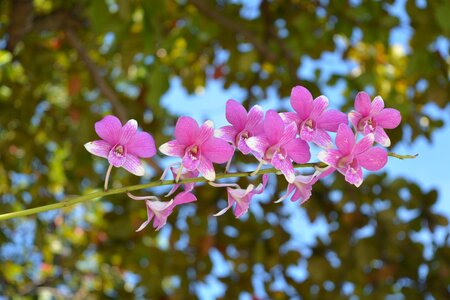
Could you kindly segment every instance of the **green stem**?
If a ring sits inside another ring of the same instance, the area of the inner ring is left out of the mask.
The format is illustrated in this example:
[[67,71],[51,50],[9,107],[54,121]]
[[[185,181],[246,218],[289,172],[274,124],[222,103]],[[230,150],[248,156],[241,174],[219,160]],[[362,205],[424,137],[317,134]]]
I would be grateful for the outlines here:
[[[158,186],[172,185],[176,183],[174,180],[157,180],[148,183],[136,185],[113,189],[106,191],[99,191],[80,196],[68,198],[65,199],[60,202],[24,210],[2,214],[0,216],[0,220],[6,220],[30,215],[52,210],[59,209],[75,205],[76,204],[92,200],[96,200],[105,196],[119,194],[137,190],[145,189]],[[253,174],[254,171],[246,172],[222,173],[216,174],[216,180],[228,178],[232,178],[249,177],[255,175],[261,175],[271,173],[278,173],[278,170],[274,168],[260,169],[256,174]],[[315,163],[294,164],[294,168],[311,168],[316,167],[323,168],[328,165],[320,161]],[[187,178],[178,181],[178,184],[208,182],[208,180],[202,177],[198,177],[196,178]],[[401,155],[389,152],[389,156],[401,159],[415,158],[418,155]]]

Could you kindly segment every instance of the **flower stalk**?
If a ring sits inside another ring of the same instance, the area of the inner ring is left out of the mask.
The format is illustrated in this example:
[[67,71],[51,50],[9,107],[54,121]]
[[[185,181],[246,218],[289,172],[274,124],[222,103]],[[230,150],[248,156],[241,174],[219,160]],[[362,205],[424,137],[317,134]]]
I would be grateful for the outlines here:
[[[37,207],[14,212],[5,213],[0,215],[0,221],[22,217],[52,210],[66,208],[81,203],[89,201],[95,201],[107,196],[127,193],[133,191],[160,186],[164,186],[178,184],[210,182],[203,177],[197,177],[195,178],[187,178],[181,179],[177,182],[174,180],[157,180],[147,183],[112,189],[105,191],[97,191],[84,195],[73,197],[69,197],[57,203]],[[242,172],[222,173],[216,174],[216,180],[228,178],[240,178],[253,176],[254,171],[250,171],[248,172]],[[294,168],[323,168],[327,167],[327,164],[320,162],[313,162],[315,163],[294,164]],[[389,151],[388,156],[400,159],[409,159],[416,158],[418,155],[400,155]],[[273,173],[278,175],[278,169],[274,168],[267,168],[257,171],[256,175],[260,175]]]

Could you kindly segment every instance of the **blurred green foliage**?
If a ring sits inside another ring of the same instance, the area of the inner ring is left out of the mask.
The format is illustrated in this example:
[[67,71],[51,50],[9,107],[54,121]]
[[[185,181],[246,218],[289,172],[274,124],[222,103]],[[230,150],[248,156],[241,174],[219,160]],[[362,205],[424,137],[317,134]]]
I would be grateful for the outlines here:
[[[190,94],[201,91],[209,80],[221,80],[225,88],[235,84],[248,91],[244,104],[249,106],[264,98],[269,88],[273,88],[281,99],[288,96],[292,87],[300,83],[319,95],[319,86],[346,83],[344,110],[350,109],[356,91],[372,88],[385,99],[387,106],[398,108],[403,116],[402,127],[390,132],[393,143],[407,138],[402,135],[409,128],[413,140],[421,135],[431,140],[433,130],[442,126],[442,121],[426,114],[422,108],[431,102],[444,109],[449,95],[449,59],[437,50],[436,41],[449,36],[449,1],[428,1],[425,8],[417,6],[415,1],[407,1],[406,10],[412,28],[408,51],[388,42],[393,30],[400,24],[399,18],[389,13],[387,7],[394,1],[366,1],[351,5],[346,1],[261,1],[254,15],[247,16],[245,8],[239,1],[158,0],[5,0],[0,2],[0,160],[0,213],[48,204],[102,186],[105,162],[88,154],[82,147],[85,142],[95,139],[93,124],[105,114],[114,113],[122,119],[136,118],[144,130],[152,132],[158,145],[168,140],[175,118],[159,105],[161,97],[169,88],[171,78],[179,77]],[[447,218],[432,209],[437,197],[437,191],[425,191],[416,183],[379,174],[369,176],[359,190],[345,183],[340,176],[315,186],[313,198],[295,212],[269,202],[261,205],[261,212],[236,221],[230,212],[219,218],[212,217],[224,195],[223,191],[206,187],[197,188],[198,202],[176,211],[161,234],[149,229],[139,233],[133,232],[145,217],[145,208],[124,196],[112,197],[73,208],[0,223],[0,294],[16,299],[110,299],[184,299],[198,297],[198,287],[215,278],[225,286],[223,299],[236,299],[245,291],[257,299],[259,294],[271,299],[284,299],[300,295],[306,299],[347,299],[353,294],[365,299],[382,299],[403,294],[405,299],[450,299],[450,254]],[[300,78],[297,72],[305,56],[316,60],[336,49],[338,40],[343,44],[342,61],[352,61],[356,66],[349,74],[335,73],[327,77],[318,68],[312,81]],[[322,222],[328,230],[307,247],[295,240],[308,228],[292,228],[288,226],[300,210],[312,222]],[[137,184],[140,179],[115,169],[113,185]],[[217,254],[230,271],[219,273],[212,258]],[[285,187],[281,182],[275,190],[266,192],[268,198],[275,200]],[[148,162],[157,172],[160,158]],[[220,60],[217,56],[225,51],[228,58]],[[429,238],[425,246],[421,235]],[[436,233],[446,233],[439,240]]]

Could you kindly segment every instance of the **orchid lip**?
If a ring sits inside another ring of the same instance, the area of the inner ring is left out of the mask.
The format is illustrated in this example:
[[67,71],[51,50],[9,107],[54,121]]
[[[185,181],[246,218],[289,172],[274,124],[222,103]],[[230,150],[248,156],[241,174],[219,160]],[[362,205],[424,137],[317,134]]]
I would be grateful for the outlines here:
[[305,120],[307,121],[304,121],[302,125],[304,129],[306,126],[306,129],[310,132],[314,131],[316,126],[315,127],[315,122],[313,120],[309,119]]
[[125,147],[122,145],[118,144],[113,147],[113,151],[114,155],[118,157],[122,157],[126,155],[127,152]]

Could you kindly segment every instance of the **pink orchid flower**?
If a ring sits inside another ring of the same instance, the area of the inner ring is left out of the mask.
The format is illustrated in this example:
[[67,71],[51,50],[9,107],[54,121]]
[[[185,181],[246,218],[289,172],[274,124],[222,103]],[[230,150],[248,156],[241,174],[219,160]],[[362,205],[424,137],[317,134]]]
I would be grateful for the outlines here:
[[135,231],[138,232],[145,228],[151,221],[153,218],[153,227],[157,230],[159,230],[166,224],[168,216],[172,213],[174,208],[178,205],[184,204],[196,201],[198,199],[192,193],[188,192],[183,192],[175,196],[175,198],[169,201],[164,202],[157,200],[158,198],[154,196],[135,196],[128,192],[128,196],[134,200],[144,200],[147,208],[147,213],[148,217],[146,221]]
[[349,117],[350,121],[356,130],[363,133],[365,135],[373,133],[375,141],[383,146],[388,147],[390,146],[391,142],[384,129],[394,129],[401,123],[401,116],[398,110],[390,108],[384,108],[384,100],[379,96],[375,97],[372,103],[370,97],[366,92],[361,92],[357,94],[355,101],[355,107],[356,111],[349,112]]
[[[181,179],[192,178],[196,178],[199,174],[198,170],[190,171],[184,170],[186,171],[182,171],[180,178]],[[187,183],[183,184],[184,191],[189,192],[190,192],[194,189],[195,185],[194,181],[193,183]],[[166,196],[168,197],[169,196],[173,194],[180,186],[180,184],[174,184],[172,188]],[[169,167],[172,174],[174,179],[175,179],[178,173],[179,173],[179,169],[173,167]]]
[[261,134],[263,130],[262,127],[264,113],[260,106],[256,105],[252,107],[248,113],[244,107],[235,100],[229,99],[226,104],[226,118],[231,125],[219,128],[216,132],[216,136],[230,142],[235,147],[239,149],[245,155],[249,154],[251,151],[246,142],[249,137]]
[[282,172],[288,182],[292,183],[295,179],[294,168],[293,170],[292,160],[298,163],[306,163],[311,157],[308,144],[299,138],[296,138],[297,130],[297,126],[292,122],[288,124],[285,124],[277,112],[273,110],[269,110],[266,115],[263,125],[264,135],[260,135],[251,137],[247,140],[247,144],[253,151],[256,157],[262,160],[262,163],[269,162],[276,168]]
[[363,137],[360,141],[356,142],[356,138],[354,133],[348,125],[341,124],[338,129],[336,136],[336,143],[337,149],[332,149],[321,151],[318,155],[319,160],[320,160],[335,168],[344,175],[346,181],[359,187],[363,181],[362,168],[364,168],[370,171],[376,171],[384,167],[387,162],[387,152],[385,149],[378,147],[372,147],[374,140],[374,134],[369,134]]
[[288,184],[286,193],[282,196],[275,203],[281,202],[283,200],[287,198],[292,194],[291,201],[294,202],[300,200],[300,206],[308,200],[309,200],[312,194],[312,187],[318,180],[327,176],[335,171],[335,169],[331,167],[327,167],[325,170],[321,171],[320,170],[311,175],[302,175],[298,174],[295,178],[295,182]]
[[84,145],[87,151],[97,156],[107,158],[110,164],[105,181],[105,190],[107,189],[109,174],[113,166],[116,167],[122,167],[133,174],[139,176],[144,176],[144,168],[139,158],[148,158],[156,155],[156,149],[153,137],[148,132],[138,132],[138,125],[135,119],[130,120],[123,126],[118,118],[109,114],[101,120],[95,123],[95,130],[101,140],[89,142]]
[[212,121],[207,121],[199,127],[196,121],[189,117],[180,117],[177,122],[175,128],[175,140],[170,141],[160,146],[159,150],[163,153],[169,156],[174,156],[182,158],[182,163],[181,167],[191,171],[198,170],[204,178],[211,181],[215,181],[215,171],[212,163],[225,163],[232,157],[234,150],[232,146],[222,139],[214,137],[214,129]]
[[285,122],[295,122],[301,139],[307,142],[312,142],[323,148],[328,148],[332,147],[332,141],[327,131],[336,132],[340,123],[348,124],[347,116],[342,112],[335,110],[326,110],[329,104],[328,99],[324,96],[320,96],[313,100],[312,94],[305,88],[301,86],[297,86],[292,89],[290,101],[291,105],[295,111],[295,113],[289,112],[280,114]]
[[[268,181],[268,175],[264,174],[262,177],[262,182],[256,188],[252,183],[245,189],[240,188],[240,186],[236,184],[213,184],[213,186],[227,186],[228,202],[228,206],[223,209],[213,216],[219,216],[223,214],[227,211],[236,203],[234,214],[236,218],[240,217],[248,211],[250,203],[254,195],[263,193]],[[235,186],[237,188],[232,188],[231,186]]]

